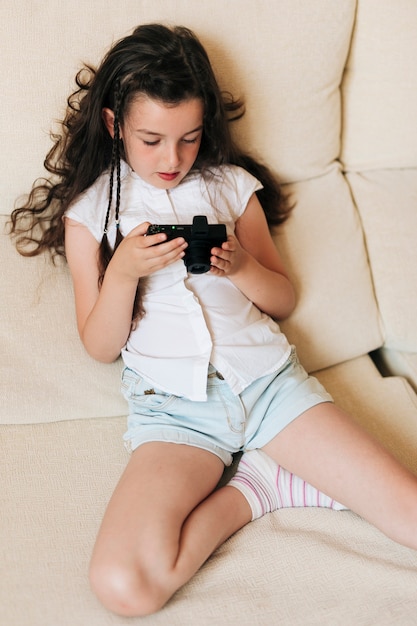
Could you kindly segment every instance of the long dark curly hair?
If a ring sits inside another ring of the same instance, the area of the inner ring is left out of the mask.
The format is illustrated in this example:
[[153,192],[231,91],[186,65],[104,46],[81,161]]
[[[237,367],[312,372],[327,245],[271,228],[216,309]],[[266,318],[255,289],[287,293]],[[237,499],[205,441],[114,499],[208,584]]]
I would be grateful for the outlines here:
[[[181,26],[171,28],[160,24],[150,24],[137,27],[132,34],[122,39],[111,48],[97,69],[87,64],[76,75],[76,89],[67,100],[67,111],[59,132],[51,134],[53,145],[43,164],[51,177],[36,180],[29,195],[11,214],[10,233],[15,239],[17,249],[23,256],[34,256],[48,250],[54,255],[64,255],[64,214],[76,197],[85,190],[105,171],[109,170],[109,194],[106,224],[114,201],[117,219],[120,205],[120,160],[124,157],[123,144],[119,132],[130,105],[139,93],[168,104],[176,104],[191,98],[200,98],[204,105],[204,115],[202,141],[195,167],[207,173],[210,167],[225,164],[240,165],[256,176],[263,183],[263,189],[257,192],[269,224],[277,225],[287,219],[289,208],[282,195],[279,184],[268,168],[238,148],[231,136],[229,122],[241,118],[245,112],[243,102],[220,90],[205,49],[191,30]],[[121,238],[119,233],[114,249],[110,248],[104,231],[98,259],[101,283],[108,263]],[[102,116],[102,108],[110,108],[114,113],[114,132],[112,138],[106,128]]]

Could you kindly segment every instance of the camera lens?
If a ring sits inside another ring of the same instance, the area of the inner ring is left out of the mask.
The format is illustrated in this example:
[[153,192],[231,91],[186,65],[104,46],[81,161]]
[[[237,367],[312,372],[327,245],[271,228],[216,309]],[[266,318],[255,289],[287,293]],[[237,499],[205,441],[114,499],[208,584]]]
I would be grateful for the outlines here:
[[207,245],[207,242],[195,240],[191,240],[187,249],[184,261],[188,271],[194,274],[201,274],[207,272],[210,268],[210,246]]

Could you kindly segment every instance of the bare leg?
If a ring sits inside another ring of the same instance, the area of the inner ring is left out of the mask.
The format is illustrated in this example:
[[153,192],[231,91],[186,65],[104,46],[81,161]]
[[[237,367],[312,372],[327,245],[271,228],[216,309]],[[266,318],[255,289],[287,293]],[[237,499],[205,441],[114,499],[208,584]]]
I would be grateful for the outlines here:
[[161,608],[177,589],[188,581],[215,549],[219,545],[251,519],[250,507],[241,493],[227,486],[213,493],[223,470],[223,463],[215,455],[195,447],[165,443],[149,443],[141,446],[133,454],[109,503],[96,543],[91,562],[90,577],[92,587],[104,605],[113,612],[128,616],[149,614]]
[[330,403],[322,403],[307,411],[288,426],[262,449],[277,462],[366,519],[395,541],[417,550],[417,478],[405,468],[340,409]]

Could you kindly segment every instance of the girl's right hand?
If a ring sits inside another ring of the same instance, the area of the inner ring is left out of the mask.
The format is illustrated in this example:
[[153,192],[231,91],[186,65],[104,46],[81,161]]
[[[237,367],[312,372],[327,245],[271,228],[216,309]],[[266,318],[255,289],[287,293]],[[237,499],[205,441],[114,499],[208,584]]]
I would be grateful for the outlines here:
[[188,245],[185,240],[181,237],[166,241],[166,234],[162,233],[158,233],[153,235],[146,235],[150,222],[144,222],[132,230],[122,241],[115,252],[110,262],[113,272],[117,272],[121,276],[128,280],[137,281],[141,278],[153,273],[183,258],[185,249]]

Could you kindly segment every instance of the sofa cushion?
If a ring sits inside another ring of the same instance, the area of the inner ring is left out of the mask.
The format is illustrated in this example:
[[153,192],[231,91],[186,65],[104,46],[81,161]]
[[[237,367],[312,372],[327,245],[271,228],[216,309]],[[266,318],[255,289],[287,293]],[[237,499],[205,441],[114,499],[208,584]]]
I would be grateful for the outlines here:
[[343,102],[343,138],[341,158],[344,168],[348,171],[354,171],[381,168],[417,167],[417,96],[416,81],[417,39],[416,35],[417,13],[417,3],[412,0],[398,0],[394,2],[377,0],[367,0],[357,2],[357,12],[350,56],[347,63],[342,86]]
[[362,222],[376,296],[383,324],[384,344],[386,348],[417,353],[417,326],[416,322],[417,300],[417,247],[415,240],[417,233],[417,168],[413,169],[370,171],[359,173],[350,172],[347,177]]
[[235,0],[227,2],[220,0],[199,3],[198,11],[192,11],[189,0],[140,2],[123,0],[123,10],[115,11],[113,4],[96,1],[81,4],[62,4],[49,0],[43,2],[41,14],[36,4],[27,2],[17,14],[15,5],[6,2],[1,5],[1,20],[4,36],[2,40],[2,70],[7,88],[2,92],[0,169],[4,174],[0,180],[1,211],[9,212],[17,196],[28,191],[34,179],[43,174],[42,163],[50,144],[48,134],[56,119],[62,119],[66,99],[73,86],[73,77],[83,62],[97,64],[112,42],[129,33],[138,24],[153,21],[184,24],[198,33],[210,54],[222,87],[247,100],[247,115],[235,128],[248,148],[259,154],[287,182],[322,174],[340,153],[340,86],[351,37],[356,4],[356,0],[299,0],[261,1]]
[[[319,176],[331,169],[341,150],[341,93],[340,88],[351,39],[356,1],[340,0],[336,3],[329,0],[301,1],[281,0],[277,2],[253,3],[253,26],[249,38],[235,33],[231,41],[229,30],[226,40],[230,46],[227,56],[234,56],[233,73],[236,93],[244,93],[247,101],[247,116],[238,128],[243,145],[253,150],[275,170],[283,182],[293,182]],[[229,88],[230,68],[220,60],[216,64],[225,87]]]
[[276,244],[283,256],[297,295],[297,305],[291,316],[280,325],[282,329],[297,347],[301,361],[309,371],[321,369],[366,353],[380,346],[383,342],[378,310],[376,305],[361,226],[348,186],[336,164],[331,171],[320,177],[288,186],[289,197],[296,203],[293,215],[275,237]]
[[385,348],[380,348],[374,356],[379,369],[387,376],[395,374],[397,376],[401,376],[405,378],[417,393],[417,353]]
[[0,344],[1,348],[0,371],[0,423],[14,423],[45,422],[71,419],[120,416],[126,413],[126,405],[119,391],[121,360],[111,365],[98,363],[88,356],[81,343],[76,326],[71,280],[67,266],[60,260],[53,266],[47,255],[34,258],[24,258],[17,253],[9,237],[3,233],[4,218],[0,218],[0,250],[2,281],[0,304]]

